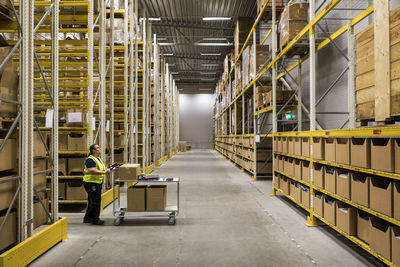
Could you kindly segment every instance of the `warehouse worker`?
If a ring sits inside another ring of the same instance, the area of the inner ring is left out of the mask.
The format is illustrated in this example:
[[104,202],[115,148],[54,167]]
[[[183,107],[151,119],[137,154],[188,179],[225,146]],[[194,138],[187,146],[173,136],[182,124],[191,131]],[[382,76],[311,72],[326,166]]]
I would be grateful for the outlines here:
[[83,222],[86,223],[91,223],[95,225],[103,225],[104,221],[99,219],[101,203],[102,186],[105,175],[111,170],[106,167],[100,158],[101,148],[96,144],[92,144],[89,149],[89,155],[85,162],[84,169],[84,175],[83,180],[85,189],[88,194],[88,203],[86,213]]

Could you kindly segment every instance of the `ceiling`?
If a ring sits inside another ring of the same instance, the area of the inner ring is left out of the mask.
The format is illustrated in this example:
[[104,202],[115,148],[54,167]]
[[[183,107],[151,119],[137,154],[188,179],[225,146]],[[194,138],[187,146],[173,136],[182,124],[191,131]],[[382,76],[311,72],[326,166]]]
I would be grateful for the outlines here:
[[[161,52],[165,57],[175,80],[180,93],[212,93],[223,70],[223,61],[226,54],[233,50],[233,39],[234,29],[237,17],[256,17],[257,1],[255,0],[139,0],[139,6],[140,10],[147,10],[148,17],[153,18],[160,18],[160,21],[152,21],[152,31],[156,34]],[[232,20],[218,21],[203,21],[203,17],[230,17]],[[215,42],[224,45],[214,45]]]

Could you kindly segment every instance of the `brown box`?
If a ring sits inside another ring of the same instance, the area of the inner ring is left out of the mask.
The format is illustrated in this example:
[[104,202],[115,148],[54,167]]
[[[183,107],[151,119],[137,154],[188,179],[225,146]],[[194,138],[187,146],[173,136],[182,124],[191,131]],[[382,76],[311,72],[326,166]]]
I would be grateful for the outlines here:
[[309,157],[310,155],[310,138],[308,137],[301,137],[301,156],[305,157]]
[[122,180],[137,180],[138,176],[142,173],[141,170],[140,164],[123,164],[123,165],[119,167],[118,174],[119,179]]
[[395,173],[400,173],[400,138],[396,138],[398,139],[394,139],[394,143],[395,159],[394,165],[395,163]]
[[[15,101],[17,101],[18,83],[18,73],[13,63],[13,61],[11,58],[5,65],[1,73],[0,82],[0,98]],[[5,117],[15,117],[17,114],[17,105],[9,103],[2,102],[0,106],[0,116]],[[0,61],[3,62],[4,58],[8,55],[10,51],[10,47],[0,47]]]
[[67,126],[76,127],[82,127],[86,125],[87,123],[87,121],[86,112],[81,110],[68,110],[66,114],[66,120]]
[[369,189],[370,179],[367,174],[366,174],[354,172],[350,173],[351,181],[351,201],[365,207],[369,207]]
[[[280,161],[279,159],[280,155],[275,154],[274,157],[274,170],[280,170]],[[257,158],[259,158],[258,155],[257,153]]]
[[289,176],[293,176],[294,172],[294,159],[292,158],[287,158],[287,162],[286,160],[285,162],[287,166],[286,172]]
[[288,149],[288,154],[293,155],[294,155],[294,137],[287,137]]
[[362,240],[368,244],[370,244],[370,217],[372,216],[367,213],[359,210],[357,212],[357,237]]
[[325,154],[324,143],[324,139],[320,137],[313,137],[313,142],[312,146],[313,152],[313,158],[315,159],[324,160]]
[[337,202],[334,198],[327,196],[325,196],[324,199],[324,218],[325,218],[327,222],[331,223],[332,225],[336,225],[336,210]]
[[167,188],[164,184],[159,186],[151,186],[147,187],[146,196],[146,210],[151,211],[164,211],[166,208],[166,203],[167,195],[166,197],[167,192]]
[[325,159],[326,161],[335,162],[336,160],[336,139],[334,138],[326,138],[324,139],[325,155]]
[[132,186],[127,189],[127,211],[145,211],[146,209],[146,190],[147,186]]
[[68,158],[68,175],[81,175],[83,174],[84,166],[86,159],[87,158]]
[[281,149],[282,153],[288,154],[288,142],[287,137],[281,137]]
[[348,138],[336,138],[335,146],[336,154],[335,159],[336,157],[336,162],[339,163],[343,164],[350,165],[350,154],[351,156],[350,147],[350,139]]
[[308,21],[308,9],[309,3],[293,2],[287,5],[284,10],[282,14],[282,19],[291,20],[304,21]]
[[314,185],[320,188],[324,189],[324,171],[325,167],[324,166],[320,164],[314,163],[313,178],[314,176]]
[[[67,151],[68,149],[68,134],[59,134],[58,137],[59,147],[59,151]],[[50,134],[50,149],[52,152],[52,137]]]
[[[64,200],[66,200],[66,182],[63,181],[59,181],[58,186],[59,193],[58,194],[58,198]],[[49,180],[47,183],[47,188],[51,190],[51,183]],[[49,199],[51,199],[51,192],[50,190]]]
[[336,226],[343,231],[349,235],[354,236],[357,234],[357,211],[356,209],[345,204],[340,202],[337,202],[336,211]]
[[286,178],[288,177],[282,176],[281,175],[280,184],[280,188],[286,195],[290,195],[290,179]]
[[280,174],[276,174],[278,175],[274,175],[273,182],[274,187],[276,188],[280,188]]
[[[46,187],[46,173],[42,173],[34,175],[34,185],[36,189],[36,190],[40,191],[45,189]],[[34,173],[35,173],[46,170],[46,159],[38,159],[34,160]]]
[[306,182],[310,182],[310,167],[309,169],[310,162],[306,161],[302,161],[302,180]]
[[[46,212],[40,202],[39,201],[35,203],[34,203],[33,207],[34,211],[33,224],[33,228],[35,229],[40,226],[47,223],[48,221],[48,217]],[[44,204],[47,209],[48,207],[48,198],[42,198],[43,204]]]
[[300,137],[293,137],[294,139],[294,155],[301,156],[302,154],[302,138]]
[[329,166],[325,166],[324,169],[324,189],[332,193],[336,194],[336,173],[337,173],[334,167]]
[[350,162],[352,166],[366,168],[370,168],[371,164],[371,155],[370,144],[371,142],[369,138],[352,138],[350,147],[351,149],[351,162]]
[[179,141],[178,144],[178,148],[180,152],[186,152],[186,150],[187,142],[185,141]]
[[273,151],[275,152],[279,152],[279,137],[273,137]]
[[124,161],[124,153],[122,152],[120,153],[114,153],[114,162],[121,163],[125,162]]
[[[1,232],[0,233],[0,250],[2,250],[11,245],[17,242],[17,227],[18,225],[17,216],[16,212],[11,212],[8,217],[5,223]],[[4,215],[0,217],[0,223],[1,225],[4,219]]]
[[324,197],[325,197],[322,193],[315,191],[314,190],[313,202],[314,212],[318,215],[322,217],[324,216]]
[[296,202],[301,203],[301,184],[299,182],[292,180],[290,182],[290,195],[294,198]]
[[349,171],[342,169],[337,169],[336,182],[336,194],[349,200],[351,199],[351,182],[350,177],[351,173],[349,173]]
[[69,134],[67,138],[68,139],[67,143],[67,147],[68,151],[86,151],[88,148],[87,139],[87,135],[85,134]]
[[393,183],[389,180],[385,178],[381,177],[370,177],[370,208],[387,216],[392,217],[393,215]]
[[280,166],[279,164],[280,168],[280,171],[284,172],[284,164],[285,160],[284,162],[285,157],[283,156],[279,156]]
[[294,175],[292,175],[296,178],[301,180],[302,178],[302,164],[301,160],[297,159],[294,159]]
[[84,185],[82,181],[73,181],[71,182],[67,182],[66,185],[66,196],[67,200],[86,200],[87,198],[87,193],[85,190]]
[[[47,153],[46,149],[44,145],[38,132],[36,130],[34,133],[34,141],[33,139],[34,145],[34,157],[46,157]],[[46,143],[47,141],[47,134],[43,132],[41,132],[42,135],[45,141]]]
[[301,204],[305,207],[309,209],[310,207],[310,190],[307,186],[303,186],[302,184],[301,189]]
[[58,159],[59,175],[64,176],[68,175],[67,174],[67,159],[65,158],[60,158]]
[[234,34],[234,51],[235,59],[237,59],[241,49],[253,25],[253,19],[251,18],[245,18],[241,17],[243,18],[238,18],[235,29]]
[[371,217],[370,220],[370,248],[377,253],[390,261],[391,259],[391,228],[390,224],[376,217]]
[[[3,148],[0,152],[0,171],[10,170],[16,168],[17,156],[17,146],[16,139],[8,139],[5,144]],[[4,139],[0,139],[0,144],[2,143]]]
[[394,202],[393,211],[393,217],[398,220],[400,221],[400,182],[392,182],[393,184],[393,204]]
[[392,258],[392,262],[394,265],[395,266],[400,266],[400,228],[392,225],[391,228],[392,228],[391,235],[392,253],[391,252]]
[[375,170],[385,171],[390,172],[394,172],[394,143],[393,139],[387,138],[371,138],[371,168]]
[[[4,183],[0,183],[0,210],[7,209],[9,206],[13,198],[17,188],[17,181],[15,180],[13,181],[6,182]],[[0,181],[5,180],[9,178],[11,178],[14,176],[5,176],[7,177],[2,177],[1,176]]]
[[[307,21],[290,20],[290,21],[281,20],[281,23],[279,24],[280,32],[280,45],[281,51],[285,46],[286,44],[296,37],[307,24]],[[302,38],[302,40],[306,40],[307,36],[307,35]]]

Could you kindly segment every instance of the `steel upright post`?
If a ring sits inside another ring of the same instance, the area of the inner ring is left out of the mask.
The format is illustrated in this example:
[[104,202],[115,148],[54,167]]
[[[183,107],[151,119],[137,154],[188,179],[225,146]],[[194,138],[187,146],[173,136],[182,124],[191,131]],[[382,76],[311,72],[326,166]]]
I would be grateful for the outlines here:
[[[129,10],[126,10],[130,21],[129,28],[129,88],[129,132],[129,140],[126,144],[126,149],[128,150],[128,144],[129,142],[129,163],[135,163],[135,153],[134,144],[138,141],[135,137],[135,111],[137,108],[135,105],[135,96],[136,92],[135,87],[135,80],[134,73],[135,63],[137,59],[134,57],[136,53],[134,52],[136,39],[134,37],[136,24],[134,16],[134,4],[132,0],[129,6]],[[127,2],[129,0],[124,0]],[[125,63],[128,65],[128,62]]]
[[99,110],[100,116],[99,127],[100,147],[102,148],[100,156],[104,163],[106,161],[105,157],[106,137],[106,127],[105,129],[106,123],[106,74],[107,76],[106,69],[106,4],[104,0],[100,1],[100,25],[99,23],[100,31],[100,47],[99,53],[100,75],[100,81],[101,85],[100,90],[100,101]]
[[[348,128],[356,128],[356,112],[355,77],[355,57],[354,26],[351,25],[351,23],[348,23],[347,37],[348,47],[348,67],[349,65],[348,74],[348,105],[349,119]],[[347,0],[347,7],[348,9],[347,14],[348,18],[353,18],[353,0]]]
[[[115,75],[114,64],[114,54],[115,50],[114,45],[114,37],[115,39],[114,30],[114,26],[115,10],[114,1],[111,1],[110,4],[110,116],[109,129],[110,159],[110,163],[113,164],[114,162],[114,119],[115,113],[114,109],[115,103],[115,91],[114,93],[115,86],[114,84],[115,80],[114,73]],[[110,173],[112,182],[111,186],[113,186],[114,176],[113,172]]]
[[128,98],[130,90],[128,88],[129,83],[128,80],[128,76],[129,54],[128,56],[129,48],[129,40],[128,36],[129,32],[128,25],[128,16],[127,16],[129,8],[128,5],[128,0],[125,0],[124,5],[125,10],[126,12],[124,18],[124,131],[125,135],[124,138],[125,142],[125,147],[123,155],[124,161],[125,162],[129,161],[128,160],[128,144],[130,143],[128,138],[130,134],[132,134],[130,131],[129,122],[130,118],[129,117],[128,106],[130,109],[134,108],[128,105],[128,101],[131,102]]
[[88,78],[88,102],[89,106],[88,115],[88,144],[90,145],[94,142],[93,134],[94,130],[93,123],[93,108],[94,104],[93,93],[93,82],[94,48],[94,24],[93,26],[94,18],[93,20],[94,14],[94,4],[92,0],[90,0],[88,8]]
[[[272,132],[273,134],[277,132],[277,118],[276,105],[277,77],[277,72],[276,68],[277,66],[275,62],[272,67],[272,122]],[[276,56],[277,50],[277,42],[276,19],[276,0],[272,0],[272,55],[272,60],[274,60]],[[273,186],[272,188],[273,188],[270,193],[271,197],[276,195],[276,191]],[[273,169],[274,169],[276,165],[275,158],[276,157],[272,157],[273,165]],[[272,183],[275,184],[275,176],[273,172],[272,179]],[[273,151],[275,151],[275,147],[274,146],[275,142],[271,142],[273,143]]]

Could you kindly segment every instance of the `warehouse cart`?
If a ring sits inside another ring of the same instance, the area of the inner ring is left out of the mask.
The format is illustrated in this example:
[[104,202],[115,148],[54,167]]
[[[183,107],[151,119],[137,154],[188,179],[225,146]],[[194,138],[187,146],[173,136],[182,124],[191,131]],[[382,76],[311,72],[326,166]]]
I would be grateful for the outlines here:
[[[114,226],[119,226],[124,221],[125,217],[133,217],[137,218],[144,217],[169,217],[168,224],[171,225],[175,225],[176,221],[176,217],[179,213],[179,206],[180,178],[171,178],[154,176],[150,176],[146,177],[140,176],[139,179],[133,180],[121,180],[117,179],[112,182],[113,186],[113,197],[119,198],[113,202],[113,214],[116,218],[114,222]],[[167,189],[169,184],[176,184],[176,205],[169,206],[167,205],[166,209],[162,211],[127,211],[127,195],[124,200],[125,201],[121,201],[121,195],[122,189],[127,189],[131,185],[137,186],[138,185],[167,185]],[[120,190],[114,190],[118,184]],[[122,202],[126,205],[122,207],[121,202]],[[118,196],[116,196],[116,191],[118,191]]]

